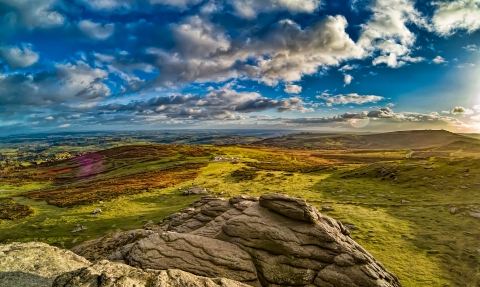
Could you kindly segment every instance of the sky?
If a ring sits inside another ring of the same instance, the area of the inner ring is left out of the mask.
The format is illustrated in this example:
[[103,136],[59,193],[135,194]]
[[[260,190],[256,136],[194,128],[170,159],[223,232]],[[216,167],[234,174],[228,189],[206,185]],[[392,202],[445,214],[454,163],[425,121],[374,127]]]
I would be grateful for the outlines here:
[[0,0],[0,134],[100,130],[201,129],[280,129],[337,132],[378,132],[415,129],[444,129],[456,132],[480,132],[480,0],[432,1],[391,0],[49,0]]

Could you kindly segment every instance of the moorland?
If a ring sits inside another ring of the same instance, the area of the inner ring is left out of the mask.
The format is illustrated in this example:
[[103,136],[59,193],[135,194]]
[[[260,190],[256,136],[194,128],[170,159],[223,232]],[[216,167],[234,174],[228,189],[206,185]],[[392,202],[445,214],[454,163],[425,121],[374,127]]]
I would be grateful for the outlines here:
[[323,213],[341,221],[351,229],[351,236],[398,277],[404,286],[476,286],[480,280],[480,232],[478,228],[480,221],[480,141],[473,135],[460,135],[441,130],[423,130],[373,134],[266,133],[250,134],[230,134],[208,133],[189,135],[185,133],[128,135],[61,135],[45,137],[4,139],[0,147],[0,243],[39,241],[65,248],[71,248],[83,242],[115,232],[137,228],[156,222],[198,200],[202,195],[184,195],[186,190],[200,186],[210,194],[227,198],[242,194],[254,196],[277,192],[304,198]]

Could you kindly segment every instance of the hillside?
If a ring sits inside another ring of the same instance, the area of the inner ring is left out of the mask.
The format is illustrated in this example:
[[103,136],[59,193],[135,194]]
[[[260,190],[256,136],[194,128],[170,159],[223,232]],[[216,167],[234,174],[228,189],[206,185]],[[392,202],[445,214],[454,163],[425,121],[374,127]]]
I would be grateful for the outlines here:
[[356,149],[377,150],[410,149],[423,149],[434,148],[447,145],[456,142],[463,142],[474,145],[480,144],[480,140],[453,133],[443,130],[413,130],[409,131],[403,131],[375,134],[325,134],[307,133],[295,134],[279,137],[267,139],[253,143],[253,145],[275,147],[307,149],[336,150]]

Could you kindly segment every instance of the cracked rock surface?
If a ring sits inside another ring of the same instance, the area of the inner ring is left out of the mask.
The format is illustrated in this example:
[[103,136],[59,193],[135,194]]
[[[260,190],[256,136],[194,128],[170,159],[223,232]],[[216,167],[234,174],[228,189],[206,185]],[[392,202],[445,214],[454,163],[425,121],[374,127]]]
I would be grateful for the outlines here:
[[322,214],[313,206],[308,204],[305,200],[281,194],[269,194],[257,198],[246,196],[238,196],[227,200],[210,196],[204,197],[187,208],[166,218],[156,227],[146,230],[136,230],[121,233],[84,243],[72,249],[76,253],[90,260],[109,259],[145,269],[163,270],[174,268],[200,276],[209,277],[226,277],[252,286],[367,287],[397,287],[401,285],[397,277],[388,271],[363,248],[349,237],[349,231],[342,223]]

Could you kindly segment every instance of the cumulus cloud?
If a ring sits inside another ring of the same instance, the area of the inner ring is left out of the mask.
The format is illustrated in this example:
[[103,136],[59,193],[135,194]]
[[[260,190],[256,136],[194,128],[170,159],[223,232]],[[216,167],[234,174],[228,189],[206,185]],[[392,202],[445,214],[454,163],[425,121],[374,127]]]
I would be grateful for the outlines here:
[[39,54],[32,50],[32,46],[28,44],[23,44],[19,47],[15,46],[0,46],[0,55],[6,62],[11,68],[24,68],[32,65],[36,63],[39,59]]
[[78,27],[84,34],[93,39],[101,40],[105,40],[112,36],[113,33],[115,29],[115,25],[110,23],[111,24],[106,24],[96,23],[89,20],[83,20],[78,23]]
[[370,10],[374,13],[366,24],[361,24],[362,30],[358,43],[366,49],[372,52],[379,51],[381,56],[374,59],[374,64],[384,63],[391,67],[395,68],[403,65],[403,61],[397,61],[397,57],[405,55],[409,53],[416,40],[416,36],[407,26],[410,22],[422,27],[428,26],[423,15],[415,8],[415,2],[410,0],[375,0],[370,6]]
[[441,64],[446,62],[446,61],[443,57],[439,56],[437,56],[432,60],[433,62],[433,63],[437,64]]
[[370,129],[373,123],[377,128],[381,129],[380,125],[383,125],[384,129],[389,130],[393,124],[398,127],[399,124],[405,125],[405,127],[409,128],[428,125],[431,126],[444,128],[447,126],[462,127],[466,124],[453,117],[442,116],[437,113],[428,113],[428,114],[409,112],[396,113],[392,110],[388,108],[382,108],[377,110],[368,111],[360,113],[346,113],[339,115],[320,117],[298,118],[274,118],[258,119],[261,121],[276,122],[291,125],[305,126],[312,127],[319,126],[355,128],[364,127]]
[[54,9],[57,0],[36,0],[33,4],[31,1],[19,0],[2,0],[1,2],[9,6],[15,8],[3,15],[3,22],[13,25],[17,25],[22,24],[29,29],[38,28],[53,28],[63,26],[66,20],[63,15]]
[[284,90],[286,93],[293,94],[298,94],[302,92],[302,86],[296,85],[286,85]]
[[436,32],[444,36],[448,36],[459,30],[464,30],[470,33],[474,32],[480,28],[480,0],[456,0],[454,1],[449,1],[433,2],[437,7],[433,16],[432,21]]
[[227,87],[217,90],[212,91],[204,96],[175,94],[168,96],[157,97],[143,101],[133,101],[127,104],[111,104],[99,107],[99,111],[109,111],[109,113],[126,113],[133,112],[139,115],[164,115],[166,119],[180,118],[204,120],[214,119],[237,120],[246,118],[242,114],[254,113],[269,110],[274,110],[281,113],[290,111],[307,112],[313,110],[305,108],[303,100],[297,97],[282,99],[269,99],[255,92],[238,92]]
[[400,60],[400,62],[397,58],[397,55],[393,53],[392,53],[387,56],[379,56],[372,61],[374,62],[372,62],[374,66],[381,64],[385,64],[390,67],[393,68],[398,68],[405,65],[407,63],[405,62]]
[[316,97],[318,99],[324,101],[325,105],[330,106],[337,105],[356,104],[375,103],[384,99],[383,97],[374,95],[358,95],[357,93],[353,93],[344,95],[341,94],[333,96],[326,93],[324,93]]
[[344,77],[344,86],[351,84],[352,79],[353,81],[353,76],[349,75],[350,74],[345,74]]
[[409,55],[405,56],[404,55],[401,59],[406,62],[415,63],[417,63],[425,61],[425,58],[423,57],[412,57]]
[[239,16],[243,18],[250,19],[254,19],[260,13],[266,12],[281,11],[281,10],[288,11],[292,13],[312,13],[318,9],[321,4],[321,0],[227,0],[228,3],[234,7],[235,13]]
[[34,74],[13,73],[1,78],[0,79],[0,101],[3,106],[18,106],[31,105],[40,107],[71,102],[80,102],[85,103],[105,97],[111,94],[109,87],[103,82],[108,78],[108,73],[100,69],[93,68],[84,62],[80,61],[73,63],[55,64],[54,71],[48,72],[41,72]]
[[342,72],[343,72],[352,70],[360,68],[359,67],[358,63],[353,65],[347,64],[343,66],[338,70]]
[[451,112],[453,114],[473,114],[473,111],[469,109],[459,106],[458,106],[454,108],[453,108]]
[[272,29],[260,37],[256,36],[237,39],[231,39],[222,28],[213,24],[208,20],[195,15],[187,18],[181,23],[172,27],[176,45],[170,52],[159,49],[148,49],[149,53],[156,56],[157,60],[155,64],[162,72],[155,82],[168,85],[177,84],[184,82],[224,81],[231,78],[247,77],[272,86],[282,81],[287,82],[299,81],[305,75],[315,74],[321,67],[337,66],[343,61],[365,57],[364,50],[353,42],[345,30],[348,21],[342,16],[328,16],[310,26],[303,28],[292,20],[282,20],[273,25]]

